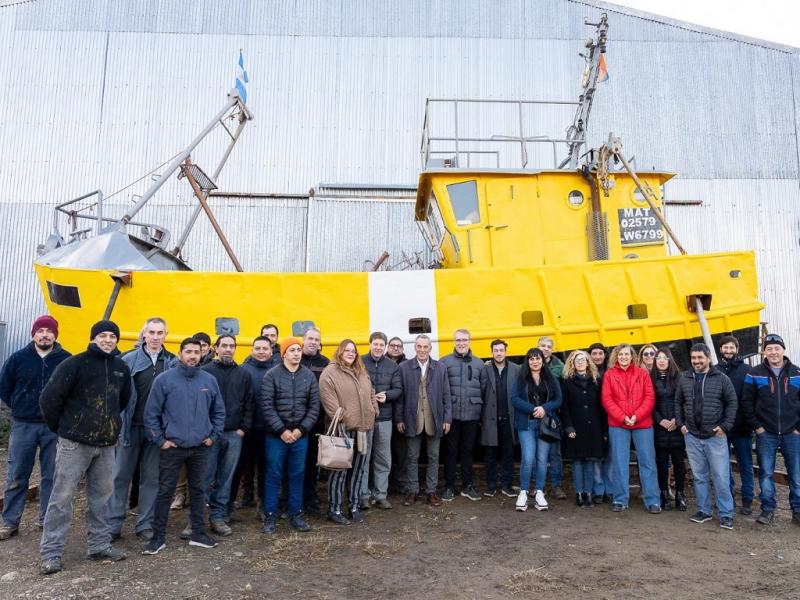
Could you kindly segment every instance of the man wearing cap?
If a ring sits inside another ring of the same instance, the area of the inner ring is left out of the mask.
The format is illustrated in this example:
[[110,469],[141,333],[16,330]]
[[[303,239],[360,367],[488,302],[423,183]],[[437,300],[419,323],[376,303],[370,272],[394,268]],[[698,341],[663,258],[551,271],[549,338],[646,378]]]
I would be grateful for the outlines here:
[[225,422],[225,408],[216,379],[199,367],[201,352],[199,340],[187,338],[180,343],[179,364],[173,369],[168,370],[155,377],[145,411],[145,426],[149,437],[159,449],[159,489],[155,500],[152,536],[142,554],[155,555],[166,547],[165,538],[170,506],[181,467],[185,465],[187,473],[190,505],[190,546],[213,549],[218,543],[205,534],[204,515],[209,448],[220,440]]
[[5,540],[17,534],[23,512],[30,476],[35,463],[37,448],[39,449],[40,479],[40,505],[38,526],[42,528],[52,487],[57,437],[45,424],[39,405],[39,397],[49,378],[57,366],[71,355],[56,342],[58,335],[58,323],[53,317],[45,315],[37,318],[33,323],[31,330],[32,341],[22,349],[11,355],[5,363],[0,374],[0,400],[11,409],[12,422],[8,451],[8,467],[0,532],[0,540]]
[[118,561],[126,557],[125,553],[111,545],[112,535],[109,519],[108,502],[113,490],[114,447],[117,443],[121,427],[120,413],[127,407],[131,394],[130,368],[120,359],[117,347],[120,331],[115,322],[104,320],[92,325],[90,343],[86,351],[66,359],[56,368],[40,396],[40,407],[46,424],[58,437],[54,482],[45,518],[40,548],[42,561],[41,573],[46,575],[58,572],[62,567],[61,559],[72,516],[72,504],[75,491],[85,474],[86,516],[88,532],[88,559]]
[[158,448],[148,440],[144,425],[145,406],[155,377],[167,369],[177,366],[177,358],[163,347],[167,332],[166,322],[161,317],[151,317],[143,325],[140,346],[121,357],[131,371],[132,395],[128,406],[122,413],[122,427],[119,446],[116,451],[114,470],[114,491],[109,506],[113,538],[119,538],[127,512],[128,491],[137,465],[140,471],[138,494],[138,514],[135,527],[136,536],[147,542],[152,536],[153,507],[158,488]]
[[264,505],[265,518],[262,532],[273,535],[277,530],[278,493],[284,471],[287,470],[287,511],[290,526],[297,531],[305,532],[311,528],[303,517],[303,483],[309,436],[320,412],[319,390],[316,378],[311,370],[301,365],[303,340],[295,337],[283,339],[280,346],[283,363],[267,372],[263,379],[261,397],[261,412],[265,420],[267,466]]
[[764,360],[760,365],[753,367],[745,377],[742,400],[746,420],[756,433],[756,451],[758,456],[761,512],[756,521],[761,524],[771,524],[774,520],[774,512],[777,506],[775,495],[774,473],[777,450],[781,449],[789,481],[789,499],[792,511],[792,521],[800,526],[800,398],[797,393],[800,388],[800,369],[785,356],[785,343],[781,336],[769,333],[763,340]]

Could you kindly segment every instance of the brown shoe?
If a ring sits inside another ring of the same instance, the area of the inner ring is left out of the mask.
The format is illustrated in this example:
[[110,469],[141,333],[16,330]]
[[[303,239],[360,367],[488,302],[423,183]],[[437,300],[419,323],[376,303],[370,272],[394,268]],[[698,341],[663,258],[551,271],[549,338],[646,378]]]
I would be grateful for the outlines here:
[[405,497],[403,501],[403,505],[406,506],[413,506],[417,501],[418,497],[416,493],[410,493],[405,496]]
[[427,493],[427,501],[429,505],[434,506],[439,506],[442,504],[442,500],[440,496],[436,493]]

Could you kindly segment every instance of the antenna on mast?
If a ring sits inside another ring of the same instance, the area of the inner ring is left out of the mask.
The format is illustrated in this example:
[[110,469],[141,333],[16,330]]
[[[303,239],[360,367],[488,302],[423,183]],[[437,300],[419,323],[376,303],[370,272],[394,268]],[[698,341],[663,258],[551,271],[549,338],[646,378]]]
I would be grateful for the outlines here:
[[607,13],[602,13],[599,23],[590,23],[585,19],[585,24],[596,27],[596,38],[587,40],[585,44],[589,54],[581,54],[586,62],[581,81],[583,91],[579,98],[579,105],[576,111],[573,124],[567,129],[568,149],[568,155],[558,167],[563,168],[568,165],[575,170],[578,166],[578,161],[581,147],[584,143],[594,96],[598,80],[605,81],[608,77],[607,71],[605,67],[605,57],[608,26]]

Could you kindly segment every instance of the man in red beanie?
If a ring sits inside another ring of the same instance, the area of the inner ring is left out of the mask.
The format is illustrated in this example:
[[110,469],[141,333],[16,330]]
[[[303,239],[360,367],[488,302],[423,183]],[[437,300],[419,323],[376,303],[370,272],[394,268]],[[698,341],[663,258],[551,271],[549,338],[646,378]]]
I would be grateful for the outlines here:
[[5,540],[17,534],[22,515],[30,477],[38,448],[41,478],[40,483],[40,505],[38,527],[42,528],[52,488],[56,451],[57,435],[46,426],[39,405],[39,396],[53,371],[61,362],[71,355],[56,342],[58,335],[58,323],[53,317],[46,315],[37,318],[33,323],[31,331],[32,342],[10,356],[0,373],[0,399],[12,410],[12,426],[9,440],[7,477],[5,489],[0,540]]

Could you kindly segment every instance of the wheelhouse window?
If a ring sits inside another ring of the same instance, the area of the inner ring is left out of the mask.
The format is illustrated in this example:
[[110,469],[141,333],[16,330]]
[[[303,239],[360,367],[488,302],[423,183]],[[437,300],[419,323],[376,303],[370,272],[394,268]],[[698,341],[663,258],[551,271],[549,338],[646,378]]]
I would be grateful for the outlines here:
[[77,287],[58,284],[47,280],[47,286],[48,292],[51,302],[63,306],[80,308],[81,306],[80,296]]
[[447,185],[448,192],[458,226],[466,226],[475,224],[480,222],[480,217],[477,188],[477,184],[474,180]]

